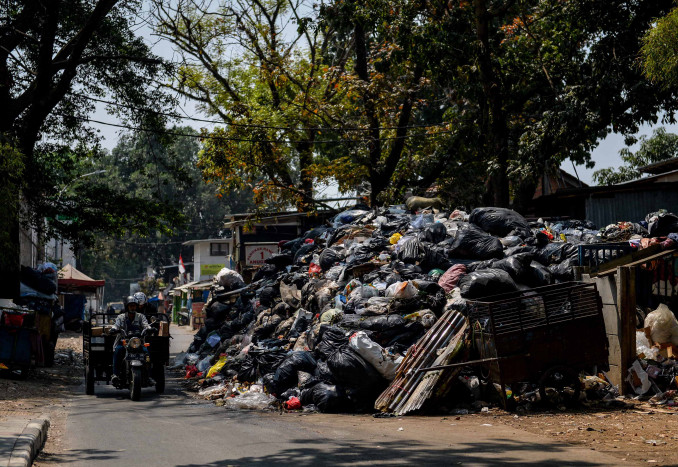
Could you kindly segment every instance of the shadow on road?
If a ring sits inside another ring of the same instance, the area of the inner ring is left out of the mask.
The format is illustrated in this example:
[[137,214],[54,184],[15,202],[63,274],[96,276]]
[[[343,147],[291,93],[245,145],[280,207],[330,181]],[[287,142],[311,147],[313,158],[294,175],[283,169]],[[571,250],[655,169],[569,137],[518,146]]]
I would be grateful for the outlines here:
[[[499,439],[474,443],[454,443],[452,447],[437,449],[413,441],[376,443],[368,442],[338,442],[334,440],[323,440],[300,439],[290,441],[290,447],[272,455],[231,458],[209,463],[181,464],[177,467],[250,465],[261,466],[275,465],[279,466],[348,465],[371,463],[390,465],[452,465],[459,464],[494,465],[511,464],[552,466],[566,464],[572,466],[588,466],[605,465],[594,461],[563,461],[562,457],[554,455],[566,451],[566,446],[546,445],[536,442],[521,442],[509,439]],[[545,453],[555,454],[546,458]]]
[[42,462],[47,462],[57,464],[67,464],[77,462],[88,463],[86,462],[104,461],[118,459],[123,451],[113,451],[97,448],[95,449],[82,449],[70,450],[66,452],[57,454],[53,453],[41,453],[40,460]]

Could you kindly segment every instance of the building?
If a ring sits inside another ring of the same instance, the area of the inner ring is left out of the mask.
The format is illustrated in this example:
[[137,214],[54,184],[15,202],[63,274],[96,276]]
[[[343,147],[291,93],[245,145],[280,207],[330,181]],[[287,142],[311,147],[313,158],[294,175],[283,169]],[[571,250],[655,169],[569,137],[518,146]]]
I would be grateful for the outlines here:
[[533,210],[536,215],[542,217],[566,217],[590,220],[599,227],[620,221],[630,221],[637,222],[644,219],[647,214],[663,208],[671,212],[678,212],[678,157],[639,168],[641,172],[649,175],[634,180],[614,185],[576,188],[563,188],[544,196],[536,197],[533,201]]

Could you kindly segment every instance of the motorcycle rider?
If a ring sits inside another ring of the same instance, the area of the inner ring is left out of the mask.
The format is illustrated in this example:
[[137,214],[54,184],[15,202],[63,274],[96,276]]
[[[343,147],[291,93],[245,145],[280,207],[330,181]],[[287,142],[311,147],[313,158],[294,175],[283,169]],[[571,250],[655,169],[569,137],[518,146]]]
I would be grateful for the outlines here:
[[[126,301],[125,312],[120,314],[117,318],[110,332],[118,334],[114,344],[113,367],[113,374],[111,381],[114,386],[120,385],[120,373],[122,369],[125,352],[120,331],[125,331],[126,334],[135,333],[145,333],[152,328],[149,324],[144,314],[138,312],[139,306],[138,300],[134,296],[129,296]],[[145,346],[143,349],[146,352]]]

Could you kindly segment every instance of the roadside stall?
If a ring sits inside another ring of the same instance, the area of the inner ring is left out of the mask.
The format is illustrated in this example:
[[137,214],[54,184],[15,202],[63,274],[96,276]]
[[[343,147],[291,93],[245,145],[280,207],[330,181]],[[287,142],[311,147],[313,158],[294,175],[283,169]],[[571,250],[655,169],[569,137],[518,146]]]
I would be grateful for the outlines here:
[[174,298],[172,321],[176,323],[189,322],[197,329],[204,323],[204,316],[203,307],[209,293],[209,289],[212,283],[211,279],[210,280],[200,281],[191,282],[175,288],[170,292]]
[[86,305],[86,300],[90,303],[89,308],[96,311],[102,306],[104,297],[104,290],[105,280],[94,280],[69,264],[67,264],[58,272],[59,300],[59,304],[63,307],[65,315],[64,320],[67,327],[79,330],[81,325],[82,320],[87,319],[89,309]]

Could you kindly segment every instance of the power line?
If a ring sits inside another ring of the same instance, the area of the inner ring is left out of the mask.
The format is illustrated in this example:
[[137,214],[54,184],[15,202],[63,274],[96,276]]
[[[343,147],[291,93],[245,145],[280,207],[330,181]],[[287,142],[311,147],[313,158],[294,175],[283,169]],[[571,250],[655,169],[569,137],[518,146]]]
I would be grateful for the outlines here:
[[[374,142],[375,138],[367,138],[348,140],[298,140],[294,141],[290,140],[273,140],[257,139],[239,138],[209,135],[205,136],[190,134],[167,130],[160,130],[113,123],[72,115],[68,115],[61,113],[54,114],[86,122],[136,131],[142,131],[173,136],[188,137],[199,139],[206,139],[228,141],[258,143],[273,143],[278,144],[282,143],[295,144],[303,143],[324,144],[340,144],[366,142]],[[430,134],[410,134],[398,136],[378,138],[380,141],[405,139],[415,137],[430,137],[435,136]],[[452,133],[454,130],[442,130],[435,133],[435,135],[445,133]]]
[[[219,124],[236,127],[277,130],[289,130],[289,127],[284,127],[254,124],[232,123],[216,120],[204,119],[196,117],[184,116],[174,113],[163,112],[121,103],[114,102],[78,93],[71,92],[73,95],[97,102],[138,111],[155,114],[177,119],[187,120],[204,123]],[[299,131],[373,131],[369,128],[355,127],[344,127],[340,128],[324,127],[301,127],[293,129]],[[441,123],[399,126],[395,127],[380,127],[379,130],[415,129],[420,128],[439,127],[448,126],[451,122],[441,122]]]

